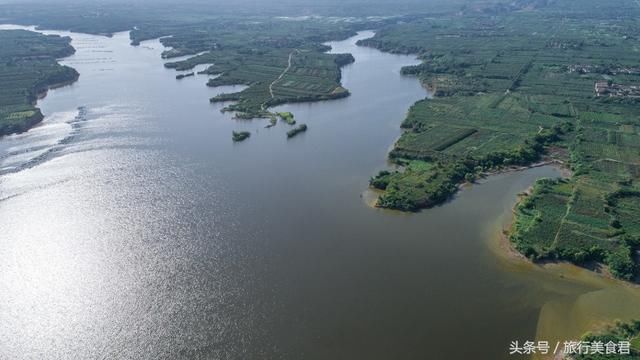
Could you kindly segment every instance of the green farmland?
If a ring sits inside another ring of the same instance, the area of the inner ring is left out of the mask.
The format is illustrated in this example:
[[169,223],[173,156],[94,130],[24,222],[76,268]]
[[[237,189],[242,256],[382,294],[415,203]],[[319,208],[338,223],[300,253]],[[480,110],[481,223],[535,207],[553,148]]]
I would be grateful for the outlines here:
[[208,86],[233,85],[249,85],[246,89],[236,93],[220,95],[211,99],[212,102],[223,101],[234,101],[235,103],[227,107],[228,111],[259,115],[269,107],[289,102],[296,102],[326,100],[348,96],[349,92],[340,86],[340,66],[338,61],[342,56],[301,50],[278,49],[266,52],[256,57],[252,56],[246,57],[239,56],[237,61],[226,64],[228,70],[223,70],[215,65],[207,69],[208,74],[221,74],[208,82]]
[[[191,69],[197,65],[204,64],[210,65],[203,73],[217,76],[210,79],[206,85],[213,87],[228,85],[246,85],[247,89],[234,93],[225,93],[212,98],[210,102],[234,102],[224,110],[236,112],[241,118],[262,117],[272,116],[266,109],[284,103],[314,101],[334,99],[349,96],[349,91],[340,85],[341,74],[340,68],[355,61],[350,54],[325,54],[327,48],[319,42],[333,36],[344,38],[354,33],[350,30],[332,31],[320,37],[309,32],[316,29],[302,29],[299,37],[284,36],[278,39],[273,33],[263,39],[255,32],[258,28],[234,32],[233,36],[222,34],[215,36],[219,30],[213,29],[209,38],[195,40],[193,34],[181,33],[176,36],[162,40],[164,44],[172,48],[163,55],[169,58],[177,55],[200,53],[186,60],[165,63],[165,67],[183,71]],[[275,35],[291,26],[285,22],[273,22],[271,25],[276,27]]]
[[[467,7],[462,12],[383,28],[374,38],[361,41],[362,45],[393,52],[419,54],[423,64],[403,68],[404,74],[418,77],[436,96],[414,104],[402,125],[405,131],[390,153],[391,160],[403,166],[403,171],[383,172],[371,179],[371,186],[383,190],[377,206],[408,211],[414,211],[442,203],[456,192],[460,183],[474,181],[478,176],[512,166],[522,166],[543,160],[553,160],[572,170],[573,177],[559,181],[541,180],[517,208],[511,237],[517,249],[532,259],[561,259],[580,264],[605,263],[614,276],[631,280],[638,269],[633,255],[640,242],[640,99],[632,92],[615,91],[640,85],[638,54],[640,42],[637,38],[639,7],[632,2],[547,2],[521,1],[507,9],[495,7]],[[608,88],[600,94],[594,88],[597,82]],[[599,8],[597,12],[583,10],[592,6]]]
[[0,85],[0,136],[25,131],[42,120],[43,116],[39,109],[34,106],[37,97],[51,86],[68,83],[74,81],[78,78],[78,74],[74,69],[58,64],[56,58],[64,57],[73,54],[74,50],[70,44],[70,39],[57,36],[47,36],[34,32],[19,30],[0,31]]

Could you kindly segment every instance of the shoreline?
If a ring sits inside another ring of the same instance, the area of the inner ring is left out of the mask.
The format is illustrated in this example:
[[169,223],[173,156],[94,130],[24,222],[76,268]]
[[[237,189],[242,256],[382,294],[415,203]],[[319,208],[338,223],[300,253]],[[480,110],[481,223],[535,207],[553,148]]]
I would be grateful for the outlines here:
[[[563,260],[532,261],[516,249],[510,239],[510,230],[515,221],[517,205],[533,190],[533,185],[518,194],[516,201],[495,223],[491,224],[486,235],[485,245],[502,271],[513,274],[522,281],[526,281],[533,276],[543,276],[545,279],[540,286],[560,289],[577,285],[591,288],[576,296],[565,300],[549,300],[539,304],[535,334],[535,340],[567,341],[571,340],[578,341],[587,333],[597,332],[607,328],[618,321],[628,321],[639,318],[635,311],[611,311],[606,305],[602,307],[601,302],[603,298],[616,298],[620,301],[636,302],[640,294],[640,284],[618,279],[611,274],[607,267],[600,264],[590,264],[582,266]],[[564,357],[537,354],[531,359],[564,359]],[[558,321],[562,322],[558,328]]]
[[524,171],[530,169],[546,166],[552,166],[556,168],[560,173],[563,178],[570,178],[572,175],[571,169],[567,168],[565,163],[560,160],[548,158],[543,158],[542,160],[525,166],[513,166],[507,167],[493,171],[485,172],[480,175],[486,177],[497,175],[515,172]]
[[[529,265],[550,272],[550,266],[568,267],[577,270],[583,270],[602,279],[615,282],[621,285],[640,290],[640,283],[622,280],[615,277],[603,263],[592,263],[581,266],[565,260],[547,260],[535,262],[531,260],[517,250],[513,245],[509,237],[516,217],[516,209],[524,197],[532,194],[533,184],[519,193],[517,199],[507,212],[495,220],[499,222],[490,236],[488,247],[496,253],[496,255],[508,261]],[[572,178],[572,172],[563,161],[556,159],[544,159],[544,160],[525,166],[510,167],[483,173],[481,178],[474,183],[464,182],[458,185],[458,191],[463,191],[474,185],[481,185],[492,180],[491,177],[524,171],[549,165],[559,171],[561,178]],[[428,209],[423,209],[417,212],[409,212],[381,207],[377,206],[377,200],[384,192],[370,186],[359,195],[363,202],[372,209],[404,214],[418,214]],[[447,201],[436,206],[445,206],[449,203],[455,201],[455,194]]]
[[43,89],[39,90],[36,94],[36,99],[32,103],[33,106],[37,106],[38,101],[44,99],[47,95],[49,91],[61,88],[72,85],[80,79],[80,75],[76,70],[76,75],[71,79],[59,82],[45,85]]
[[35,98],[31,103],[33,107],[34,115],[25,119],[18,130],[6,133],[0,133],[0,141],[3,137],[7,136],[24,133],[34,128],[43,122],[47,117],[37,105],[39,101],[44,99],[48,95],[49,91],[72,85],[79,80],[80,75],[76,70],[74,78],[65,81],[49,84],[48,84],[41,89],[36,91]]
[[[557,169],[560,173],[561,177],[569,179],[572,175],[571,169],[567,168],[565,163],[556,159],[544,159],[544,160],[525,166],[511,166],[479,174],[479,180],[472,182],[465,181],[457,185],[457,191],[461,191],[474,185],[479,185],[487,181],[491,181],[491,177],[496,176],[524,171],[545,166],[551,166]],[[366,198],[366,202],[367,206],[377,209],[387,210],[404,213],[417,214],[434,207],[443,206],[455,200],[457,192],[450,197],[447,201],[429,208],[425,208],[414,212],[410,212],[389,208],[381,207],[377,206],[377,199],[385,192],[369,186],[360,195],[361,198]],[[514,207],[519,203],[520,198]]]
[[[27,132],[40,124],[46,119],[46,115],[42,113],[41,109],[37,106],[39,101],[43,99],[48,95],[49,91],[68,86],[73,84],[79,80],[80,74],[76,69],[59,63],[64,59],[76,54],[76,50],[71,44],[74,39],[68,36],[68,44],[69,50],[63,56],[55,55],[51,56],[59,67],[64,68],[68,68],[70,73],[64,75],[71,75],[69,78],[61,81],[36,85],[31,88],[32,94],[27,97],[27,103],[33,107],[33,115],[25,119],[19,124],[15,125],[15,128],[5,132],[0,132],[0,141],[3,137]],[[45,30],[38,29],[38,26],[27,26],[17,25],[16,29],[23,28],[23,30],[46,35]],[[8,27],[15,24],[0,24],[0,31],[10,31],[10,28],[2,29],[2,26]]]
[[[530,259],[516,249],[510,239],[511,230],[516,218],[516,210],[518,206],[525,197],[531,195],[533,189],[533,185],[520,193],[517,197],[516,201],[507,213],[503,214],[501,223],[497,225],[497,232],[490,241],[489,247],[498,251],[497,256],[501,256],[506,260],[524,263],[546,270],[550,270],[548,266],[560,266],[587,271],[591,274],[616,283],[636,289],[640,289],[640,283],[636,283],[631,281],[626,281],[615,277],[606,265],[594,262],[583,266],[564,260],[551,260],[549,259],[537,262]],[[563,177],[568,178],[564,173],[560,173]],[[561,171],[566,169],[559,168]],[[503,218],[507,215],[507,219]]]

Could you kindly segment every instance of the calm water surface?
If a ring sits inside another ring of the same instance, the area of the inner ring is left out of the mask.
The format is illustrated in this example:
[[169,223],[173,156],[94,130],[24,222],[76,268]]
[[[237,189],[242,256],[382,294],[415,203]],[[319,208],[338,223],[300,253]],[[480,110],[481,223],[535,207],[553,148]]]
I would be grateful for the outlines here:
[[[540,177],[559,175],[550,167],[497,176],[460,193],[452,203],[418,214],[405,214],[369,208],[362,197],[369,176],[385,166],[386,151],[400,134],[399,125],[411,103],[428,95],[415,79],[400,76],[400,66],[418,63],[415,59],[355,46],[355,40],[372,36],[368,31],[332,45],[335,52],[352,52],[357,61],[343,70],[343,83],[354,95],[343,100],[278,107],[294,112],[299,122],[307,123],[310,131],[288,141],[284,123],[265,130],[265,120],[237,121],[220,112],[221,104],[210,105],[207,98],[234,88],[206,88],[206,75],[175,81],[175,71],[163,69],[158,40],[131,47],[126,32],[107,38],[71,33],[77,54],[63,60],[82,74],[78,83],[52,91],[39,104],[47,117],[41,125],[24,134],[0,139],[0,358],[5,359],[476,359],[506,359],[509,341],[574,337],[593,324],[614,317],[640,316],[636,290],[568,266],[541,268],[505,257],[493,240],[518,194]],[[252,131],[249,141],[232,144],[231,130]]]

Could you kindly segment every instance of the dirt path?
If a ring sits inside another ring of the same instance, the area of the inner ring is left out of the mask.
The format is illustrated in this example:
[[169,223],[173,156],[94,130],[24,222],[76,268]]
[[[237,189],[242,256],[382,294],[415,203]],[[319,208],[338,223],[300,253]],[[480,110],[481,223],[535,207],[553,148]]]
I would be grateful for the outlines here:
[[274,99],[273,87],[276,83],[282,79],[290,69],[292,65],[292,60],[294,53],[299,53],[299,49],[295,49],[289,54],[288,61],[288,65],[284,70],[278,77],[278,78],[273,81],[269,86],[269,91],[272,99],[273,97]]

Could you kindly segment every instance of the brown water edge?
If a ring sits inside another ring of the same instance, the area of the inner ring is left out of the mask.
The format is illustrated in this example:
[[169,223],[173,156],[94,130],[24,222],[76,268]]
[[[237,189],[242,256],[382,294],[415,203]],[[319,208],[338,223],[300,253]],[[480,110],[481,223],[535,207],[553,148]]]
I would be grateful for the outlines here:
[[[535,339],[512,339],[522,342],[527,340],[536,341],[548,341],[553,347],[560,341],[559,351],[561,353],[564,341],[577,340],[587,332],[600,329],[618,320],[626,321],[640,318],[640,286],[612,278],[605,268],[597,272],[565,262],[534,263],[514,249],[505,233],[509,229],[514,218],[514,209],[521,197],[517,196],[507,210],[492,223],[488,224],[482,237],[485,241],[488,249],[495,259],[497,267],[510,278],[509,283],[518,283],[538,291],[529,292],[526,298],[514,301],[539,309]],[[525,167],[509,168],[486,176],[475,184],[461,184],[460,195],[474,187],[482,185],[509,173],[523,172],[540,166],[553,166],[562,177],[570,177],[571,173],[563,164],[553,161],[545,161]],[[380,211],[397,212],[393,210],[376,208],[375,204],[382,191],[368,188],[361,195],[362,201],[367,205]],[[543,356],[537,355],[532,359],[550,359],[553,355]],[[455,197],[441,207],[456,202]],[[528,192],[531,188],[522,190]]]
[[[536,338],[526,340],[549,341],[552,348],[560,341],[560,352],[564,341],[577,340],[587,332],[599,330],[618,320],[627,321],[640,318],[640,286],[613,278],[606,268],[602,268],[597,272],[565,262],[556,262],[534,263],[525,257],[513,247],[508,237],[508,231],[514,219],[514,210],[521,197],[519,197],[512,208],[506,212],[493,224],[489,224],[485,238],[489,249],[495,256],[498,266],[522,281],[530,284],[534,283],[547,293],[557,293],[555,297],[549,299],[548,295],[534,296],[528,301],[538,305],[540,310],[537,323]],[[538,354],[531,357],[535,359],[551,359],[553,355],[542,356]]]

